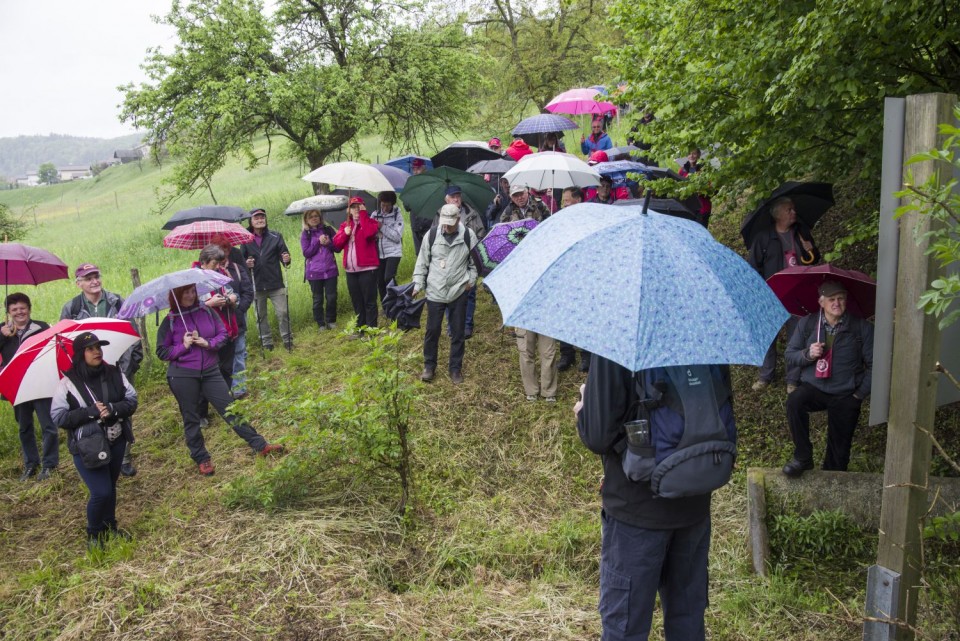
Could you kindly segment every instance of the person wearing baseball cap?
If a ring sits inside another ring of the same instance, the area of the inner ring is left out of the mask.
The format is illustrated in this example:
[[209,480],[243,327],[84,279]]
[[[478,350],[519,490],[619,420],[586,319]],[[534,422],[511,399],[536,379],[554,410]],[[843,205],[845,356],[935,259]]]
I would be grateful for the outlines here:
[[333,245],[336,251],[342,251],[342,261],[346,277],[347,287],[356,317],[356,332],[350,337],[355,339],[363,337],[360,331],[363,327],[376,328],[378,323],[377,274],[380,263],[377,247],[377,240],[379,229],[379,223],[370,216],[361,197],[352,197],[349,202],[347,218],[340,226],[333,239]]
[[[89,490],[87,509],[87,540],[89,550],[101,548],[109,537],[131,538],[128,532],[119,529],[116,516],[117,486],[126,445],[134,440],[130,418],[138,407],[137,393],[121,370],[103,360],[102,346],[111,344],[90,331],[73,338],[71,366],[60,380],[51,402],[51,415],[53,422],[67,433],[67,446],[79,475]],[[78,437],[91,430],[100,430],[106,438],[110,454],[108,461],[104,464],[91,468],[81,455],[77,443]]]
[[468,294],[474,290],[478,272],[470,253],[478,240],[472,231],[461,222],[460,209],[456,204],[449,203],[439,208],[437,229],[431,231],[418,256],[413,275],[414,296],[425,291],[427,302],[427,322],[424,337],[424,369],[420,379],[426,383],[433,380],[437,363],[439,339],[444,315],[448,317],[448,332],[451,338],[449,361],[449,372],[452,383],[459,384],[463,382],[462,367],[465,349],[465,332]]
[[491,150],[497,152],[501,152],[502,146],[501,140],[497,137],[494,137],[489,140],[488,145]]
[[532,196],[527,186],[515,182],[510,188],[510,202],[503,211],[500,218],[500,222],[509,222],[522,220],[528,218],[541,222],[550,216],[548,209],[541,199]]
[[[74,272],[76,285],[80,289],[80,293],[65,303],[61,309],[60,320],[68,319],[79,320],[86,318],[116,318],[124,302],[124,298],[103,288],[101,271],[97,265],[87,262],[79,265]],[[142,345],[139,341],[124,352],[115,364],[132,384],[144,356]],[[132,441],[128,441],[123,456],[121,474],[128,477],[136,475],[137,471],[132,458]]]
[[[454,205],[459,209],[459,221],[465,228],[470,229],[476,241],[482,239],[487,232],[483,216],[472,206],[463,200],[462,188],[456,184],[450,184],[445,191],[445,204]],[[469,339],[473,336],[474,320],[474,313],[476,305],[476,290],[471,288],[468,292],[466,307],[465,332],[465,338]],[[439,225],[439,210],[430,232]],[[448,321],[448,334],[450,325]]]
[[787,364],[800,370],[800,383],[787,397],[787,418],[794,444],[794,454],[782,471],[788,477],[797,478],[813,467],[813,450],[810,438],[809,413],[827,410],[827,441],[822,469],[844,471],[848,468],[853,435],[858,422],[863,400],[869,396],[871,387],[874,330],[872,324],[847,311],[847,292],[842,283],[830,280],[821,284],[818,291],[820,310],[801,319],[791,337],[786,350]]
[[248,229],[254,234],[254,240],[241,246],[241,254],[253,276],[255,292],[255,308],[261,344],[267,350],[273,350],[273,339],[268,316],[267,300],[272,303],[279,323],[281,336],[285,348],[290,352],[293,348],[293,340],[289,316],[288,298],[281,267],[289,267],[292,259],[282,234],[268,229],[266,211],[262,208],[255,208],[250,211],[251,216]]

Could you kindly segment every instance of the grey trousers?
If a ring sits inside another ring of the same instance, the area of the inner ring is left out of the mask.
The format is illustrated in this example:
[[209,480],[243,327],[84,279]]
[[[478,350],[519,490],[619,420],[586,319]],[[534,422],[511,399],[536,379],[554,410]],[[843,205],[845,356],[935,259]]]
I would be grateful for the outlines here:
[[264,347],[272,347],[273,341],[269,322],[267,300],[272,303],[279,322],[281,336],[284,344],[292,344],[292,336],[290,325],[286,287],[271,290],[257,291],[255,295],[256,310],[259,320],[258,331]]

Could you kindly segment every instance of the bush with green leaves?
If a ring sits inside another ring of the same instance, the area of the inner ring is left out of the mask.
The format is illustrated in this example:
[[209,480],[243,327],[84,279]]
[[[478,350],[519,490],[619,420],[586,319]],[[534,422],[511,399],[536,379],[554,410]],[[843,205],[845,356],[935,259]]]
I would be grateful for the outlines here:
[[285,369],[268,372],[255,379],[271,390],[264,399],[238,401],[233,407],[236,413],[256,420],[257,424],[283,423],[287,436],[284,443],[291,452],[272,467],[265,467],[252,476],[235,480],[228,487],[225,500],[229,506],[274,509],[294,507],[316,499],[343,479],[342,472],[354,479],[385,477],[400,488],[398,511],[405,514],[412,484],[410,434],[412,411],[418,398],[418,389],[405,369],[405,362],[412,357],[401,346],[402,333],[394,327],[387,329],[364,328],[363,346],[366,350],[361,366],[353,371],[344,382],[343,390],[334,394],[320,394],[299,376],[291,376]]
[[26,236],[27,228],[21,218],[15,217],[7,205],[0,203],[0,241],[9,242],[20,240]]
[[821,511],[805,516],[785,513],[774,516],[769,531],[771,551],[774,564],[781,569],[834,568],[847,565],[865,555],[868,548],[866,534],[845,514],[839,510]]

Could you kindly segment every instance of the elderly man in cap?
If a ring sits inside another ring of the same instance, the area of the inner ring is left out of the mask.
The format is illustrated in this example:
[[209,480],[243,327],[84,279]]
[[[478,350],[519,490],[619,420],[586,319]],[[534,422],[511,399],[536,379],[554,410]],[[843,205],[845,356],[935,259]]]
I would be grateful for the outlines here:
[[500,222],[511,222],[531,218],[539,222],[545,220],[550,214],[545,204],[538,198],[532,197],[527,186],[515,182],[510,189],[510,202],[505,208],[500,218]]
[[417,296],[422,291],[426,291],[427,305],[427,322],[424,338],[424,368],[421,378],[425,383],[433,380],[437,363],[439,337],[444,313],[447,312],[451,343],[449,361],[449,371],[452,382],[457,385],[463,382],[462,365],[465,348],[465,330],[468,296],[474,290],[477,277],[477,269],[469,253],[479,240],[471,229],[461,222],[460,210],[457,205],[449,203],[440,208],[437,228],[432,229],[418,256],[413,275],[414,288],[413,295]]
[[261,208],[251,210],[249,230],[254,236],[254,240],[241,246],[241,254],[252,273],[255,287],[255,305],[258,323],[258,330],[262,346],[268,350],[273,350],[273,340],[268,315],[267,300],[271,301],[274,307],[280,328],[281,337],[285,348],[290,352],[293,348],[293,339],[290,324],[287,293],[280,265],[288,268],[292,259],[282,235],[268,228],[266,211]]
[[[445,204],[454,205],[458,208],[459,216],[459,222],[465,227],[473,232],[475,241],[483,238],[487,232],[482,215],[474,208],[463,200],[461,187],[457,185],[450,185],[445,192]],[[474,315],[476,304],[476,290],[471,288],[468,294],[466,305],[465,338],[469,339],[473,336],[474,320]],[[439,210],[434,222],[434,227],[439,226]],[[448,313],[448,334],[451,325]]]
[[[75,269],[75,282],[81,292],[63,305],[59,320],[69,319],[78,320],[86,318],[116,318],[124,302],[122,297],[103,288],[100,269],[92,263],[83,263]],[[143,358],[142,344],[138,342],[124,352],[115,364],[131,384]],[[124,476],[133,477],[137,472],[132,460],[132,441],[127,441],[120,471]]]
[[800,384],[787,396],[787,417],[794,444],[794,456],[782,469],[786,476],[796,478],[813,468],[813,453],[809,430],[809,412],[827,410],[827,446],[821,469],[845,471],[848,466],[853,435],[858,422],[863,400],[870,395],[871,384],[874,330],[872,324],[848,312],[846,308],[847,292],[841,283],[827,280],[819,288],[819,311],[800,320],[787,346],[786,355],[787,364],[800,369]]

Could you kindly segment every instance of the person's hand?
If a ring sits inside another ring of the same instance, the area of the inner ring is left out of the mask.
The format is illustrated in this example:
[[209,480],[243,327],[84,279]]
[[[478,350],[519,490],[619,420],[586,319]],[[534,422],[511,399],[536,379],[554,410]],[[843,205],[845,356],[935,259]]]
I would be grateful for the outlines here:
[[105,419],[110,418],[111,412],[108,406],[98,400],[95,405],[101,419]]
[[811,360],[815,360],[819,359],[823,356],[825,344],[823,343],[815,343],[810,344],[809,351],[809,357]]
[[198,335],[193,338],[193,343],[198,345],[203,348],[209,348],[210,346],[209,342],[203,337]]
[[582,134],[581,137],[581,142],[583,142],[587,139],[586,138],[585,134]]
[[0,332],[3,336],[10,337],[15,334],[15,328],[12,320],[9,320],[0,327]]
[[573,407],[573,412],[577,418],[583,406],[583,397],[585,390],[585,384],[581,384],[579,390],[579,398]]
[[412,298],[417,298],[421,292],[417,287],[414,287],[413,291],[412,292]]
[[231,306],[235,306],[236,305],[238,300],[238,296],[234,293],[230,293],[228,297],[229,302]]
[[189,349],[193,345],[194,341],[194,336],[192,332],[186,332],[183,337],[183,344],[184,348]]
[[319,243],[322,245],[326,245],[330,244],[330,240],[328,236],[325,234],[321,234],[319,237]]
[[344,227],[344,233],[346,236],[350,236],[352,230],[351,226],[347,225],[349,226]]
[[801,237],[800,240],[802,245],[804,249],[807,253],[812,253],[813,249],[813,244],[809,241]]
[[469,282],[467,282],[465,286],[465,291],[470,291],[472,288],[473,290],[473,284]]
[[253,257],[250,257],[246,259],[246,266],[250,269],[254,268],[255,260]]
[[207,299],[205,302],[205,305],[212,308],[218,308],[223,306],[224,302],[223,297],[219,294],[215,294]]
[[281,254],[281,260],[284,264],[285,265],[289,265],[291,261],[291,257],[289,253],[285,252]]

